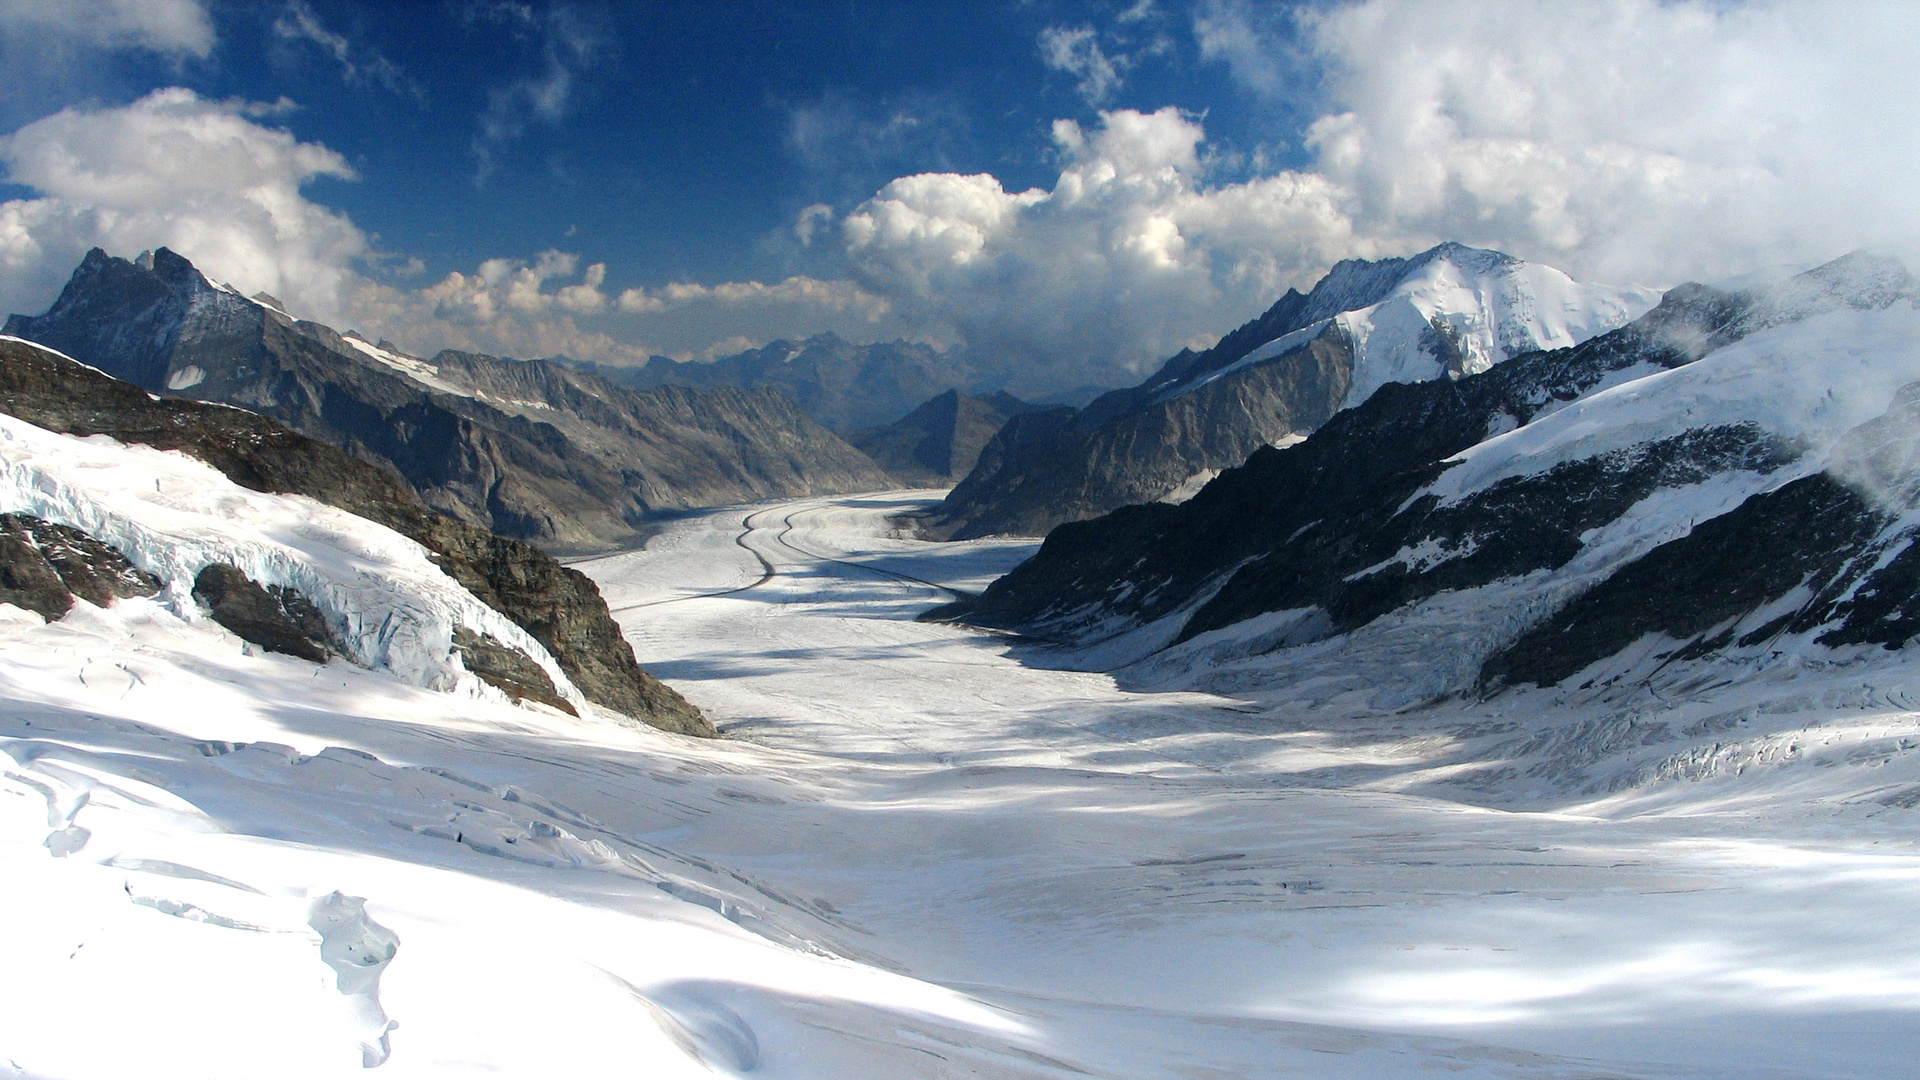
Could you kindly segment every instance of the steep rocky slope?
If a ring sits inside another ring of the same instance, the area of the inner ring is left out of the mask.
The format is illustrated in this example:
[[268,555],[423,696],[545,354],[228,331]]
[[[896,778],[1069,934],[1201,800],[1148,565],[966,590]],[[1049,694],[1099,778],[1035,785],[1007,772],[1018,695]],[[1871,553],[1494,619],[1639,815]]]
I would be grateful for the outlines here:
[[1386,708],[1510,682],[1605,681],[1608,663],[1633,667],[1636,643],[1663,664],[1715,653],[1901,644],[1915,629],[1916,455],[1920,453],[1920,315],[1914,281],[1897,262],[1854,255],[1762,292],[1727,293],[1685,285],[1636,323],[1573,348],[1531,354],[1457,381],[1388,385],[1293,448],[1261,450],[1182,505],[1141,505],[1056,530],[1035,558],[950,615],[1077,645],[1089,664],[1135,663],[1139,678],[1336,688]]
[[559,548],[605,546],[630,539],[652,513],[780,496],[864,490],[885,486],[888,479],[867,459],[772,391],[664,389],[636,393],[554,365],[448,352],[427,361],[288,317],[268,300],[250,299],[207,281],[189,262],[164,248],[132,263],[95,250],[89,253],[55,304],[44,316],[10,318],[6,333],[37,341],[150,390],[235,405],[275,419],[402,476],[429,506],[489,530]]
[[845,432],[846,439],[905,485],[924,487],[944,487],[967,475],[974,467],[984,447],[1010,418],[1042,409],[1004,392],[970,397],[950,390],[931,398],[910,413],[887,425]]
[[693,706],[638,667],[631,650],[592,582],[529,544],[494,534],[429,509],[396,478],[338,449],[299,434],[270,419],[241,410],[186,400],[156,398],[138,388],[24,340],[0,338],[0,412],[53,432],[75,435],[106,435],[124,443],[181,451],[209,464],[243,488],[261,492],[299,494],[394,530],[429,550],[440,569],[480,601],[510,620],[545,648],[587,699],[668,730],[711,735],[713,730]]
[[1059,524],[1166,497],[1218,470],[1239,465],[1257,448],[1298,438],[1387,384],[1464,378],[1529,351],[1570,346],[1621,325],[1654,306],[1657,291],[1578,283],[1555,270],[1493,252],[1446,243],[1412,258],[1341,262],[1307,294],[1291,291],[1262,316],[1231,333],[1205,352],[1182,351],[1142,385],[1101,396],[1084,410],[1057,409],[1014,419],[982,452],[978,466],[947,498],[936,517],[935,534],[963,539],[995,534],[1042,535]]

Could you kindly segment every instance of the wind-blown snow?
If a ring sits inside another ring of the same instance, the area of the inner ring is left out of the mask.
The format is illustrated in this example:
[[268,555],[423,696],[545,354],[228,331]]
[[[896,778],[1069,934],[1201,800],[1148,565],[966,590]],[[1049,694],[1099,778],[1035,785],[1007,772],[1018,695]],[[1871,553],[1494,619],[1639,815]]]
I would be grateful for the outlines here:
[[165,603],[181,618],[200,619],[191,591],[195,576],[210,563],[230,564],[261,584],[292,587],[316,603],[354,662],[391,672],[416,685],[477,696],[496,693],[466,672],[450,651],[454,628],[462,624],[525,652],[545,669],[563,694],[579,708],[585,702],[544,648],[520,627],[475,598],[429,559],[427,549],[389,529],[301,496],[266,494],[242,488],[211,467],[177,452],[121,444],[104,436],[80,438],[49,431],[0,413],[0,512],[24,513],[82,530],[113,546],[163,583]]
[[[1382,301],[1325,318],[1265,344],[1207,378],[1173,388],[1162,397],[1176,396],[1243,369],[1286,355],[1333,326],[1354,345],[1354,376],[1341,407],[1357,405],[1390,381],[1408,383],[1475,374],[1525,352],[1569,347],[1627,324],[1659,303],[1661,289],[1578,282],[1552,267],[1516,260],[1499,253],[1450,245],[1408,273]],[[1450,365],[1438,338],[1445,333],[1459,359]]]

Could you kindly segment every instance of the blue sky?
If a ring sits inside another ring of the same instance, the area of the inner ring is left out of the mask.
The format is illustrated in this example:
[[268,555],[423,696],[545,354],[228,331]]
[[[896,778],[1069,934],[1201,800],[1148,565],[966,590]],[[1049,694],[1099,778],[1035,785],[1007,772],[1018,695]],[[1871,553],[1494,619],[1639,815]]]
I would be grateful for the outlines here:
[[388,249],[420,257],[431,273],[468,268],[501,253],[562,247],[618,268],[619,285],[777,275],[804,261],[790,244],[771,243],[808,204],[850,209],[894,176],[930,171],[995,174],[1011,189],[1049,184],[1058,171],[1048,133],[1055,118],[1098,119],[1074,74],[1048,67],[1039,39],[1050,27],[1097,28],[1104,53],[1142,55],[1098,106],[1150,110],[1169,104],[1205,114],[1216,152],[1300,157],[1299,132],[1237,90],[1227,66],[1202,59],[1181,8],[1150,5],[1121,22],[1135,4],[1103,2],[538,3],[305,1],[212,4],[216,43],[204,58],[128,48],[42,82],[10,85],[3,124],[8,131],[78,101],[128,102],[157,86],[186,86],[209,98],[298,104],[276,124],[342,154],[358,174],[356,182],[320,181],[310,195],[349,214]]
[[1903,249],[1917,233],[1913,197],[1890,179],[1920,164],[1907,58],[1920,39],[1911,7],[1612,0],[1569,6],[1534,0],[1378,0],[1299,7],[1228,0],[1039,0],[999,3],[627,4],[571,0],[85,0],[0,0],[0,132],[0,303],[40,310],[85,247],[175,246],[217,277],[282,294],[299,313],[390,337],[416,352],[451,346],[634,363],[657,351],[693,359],[829,329],[855,339],[916,338],[983,356],[1027,392],[1132,381],[1182,344],[1204,344],[1342,258],[1406,254],[1447,238],[1497,247],[1586,276],[1660,284],[1830,256],[1864,243]]

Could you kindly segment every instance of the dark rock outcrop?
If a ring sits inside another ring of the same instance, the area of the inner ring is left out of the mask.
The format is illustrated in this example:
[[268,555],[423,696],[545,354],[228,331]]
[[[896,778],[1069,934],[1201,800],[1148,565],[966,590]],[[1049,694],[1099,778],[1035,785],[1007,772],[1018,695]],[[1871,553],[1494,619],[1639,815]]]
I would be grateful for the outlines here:
[[981,452],[976,466],[935,511],[932,534],[961,540],[996,534],[1043,535],[1059,524],[1090,518],[1122,506],[1154,502],[1197,474],[1242,464],[1255,450],[1318,426],[1339,409],[1352,375],[1352,347],[1335,327],[1284,356],[1158,401],[1138,391],[1116,391],[1079,411],[1061,408],[1014,417]]
[[117,598],[153,596],[160,591],[160,583],[131,564],[121,553],[84,532],[27,515],[0,514],[0,601],[37,612],[48,620],[58,619],[71,609],[75,596],[104,608]]
[[424,545],[448,574],[484,602],[527,630],[547,649],[587,699],[667,730],[707,736],[714,732],[696,708],[642,670],[592,581],[527,543],[497,535],[427,508],[399,479],[332,446],[301,435],[272,420],[245,411],[188,400],[158,399],[133,386],[24,342],[0,341],[0,410],[50,430],[79,435],[106,434],[123,442],[185,452],[210,464],[238,484],[256,491],[301,494],[386,526]]
[[533,700],[572,715],[578,715],[573,705],[560,695],[546,671],[521,650],[505,645],[489,635],[479,634],[463,626],[455,629],[453,646],[467,669],[483,681],[503,691],[514,701]]
[[1004,392],[970,397],[950,389],[926,401],[909,414],[887,425],[845,432],[847,441],[870,457],[896,479],[909,486],[944,487],[972,471],[983,449],[1010,418],[1043,409]]
[[372,346],[209,283],[187,260],[163,248],[135,263],[95,251],[90,252],[46,315],[10,318],[5,332],[39,342],[156,393],[181,395],[243,407],[341,448],[404,479],[428,505],[474,525],[557,548],[598,548],[630,541],[654,513],[777,497],[876,489],[889,482],[872,462],[771,390],[633,391],[552,364],[446,351],[428,361]]
[[218,624],[247,641],[272,651],[323,664],[332,656],[342,652],[321,611],[308,598],[296,590],[278,585],[264,587],[230,565],[214,564],[203,568],[195,579],[191,593]]
[[1895,649],[1920,633],[1920,529],[1909,516],[1920,499],[1920,384],[1905,388],[1887,413],[1849,434],[1837,456],[1842,471],[1816,473],[1746,500],[1740,506],[1657,548],[1579,596],[1484,663],[1480,682],[1487,689],[1510,683],[1556,684],[1653,633],[1677,642],[1660,658],[1680,661],[1716,653],[1766,648],[1782,638],[1813,634],[1815,643],[1828,646],[1872,643]]

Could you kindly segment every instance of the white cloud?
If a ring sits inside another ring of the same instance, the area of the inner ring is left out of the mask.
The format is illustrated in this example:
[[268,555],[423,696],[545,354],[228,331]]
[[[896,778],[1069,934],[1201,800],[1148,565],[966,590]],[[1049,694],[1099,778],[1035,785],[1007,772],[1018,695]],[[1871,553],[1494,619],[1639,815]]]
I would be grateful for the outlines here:
[[815,203],[803,208],[797,217],[793,227],[793,234],[803,247],[811,245],[818,230],[823,226],[831,223],[834,217],[834,210],[832,206],[822,203]]
[[482,182],[496,167],[498,156],[507,145],[523,136],[530,120],[553,126],[566,117],[575,104],[581,77],[605,51],[605,42],[590,21],[571,5],[554,5],[538,10],[527,4],[495,2],[470,4],[465,13],[469,21],[499,23],[538,42],[539,71],[505,83],[489,92],[489,105],[481,116],[479,130],[472,145],[480,167],[475,179]]
[[14,310],[40,310],[88,248],[96,245],[124,255],[164,245],[186,254],[217,280],[230,280],[250,292],[262,289],[298,302],[318,318],[337,314],[354,276],[349,264],[369,252],[366,237],[345,216],[306,199],[299,189],[315,177],[353,178],[353,171],[337,153],[256,121],[284,107],[208,101],[183,88],[160,89],[123,108],[65,109],[0,139],[0,156],[13,182],[35,188],[40,197],[0,203],[0,302]]
[[430,352],[445,347],[518,356],[545,356],[557,353],[604,362],[633,364],[659,352],[685,359],[705,359],[765,343],[777,337],[802,337],[828,329],[868,337],[890,314],[890,304],[849,282],[793,277],[777,283],[729,282],[713,286],[680,282],[655,289],[629,288],[612,301],[603,290],[607,266],[596,262],[577,274],[577,255],[549,250],[531,262],[506,259],[486,260],[472,273],[454,272],[425,289],[407,290],[362,279],[350,303],[350,322],[369,336],[386,336],[415,351]]
[[394,62],[378,51],[355,43],[345,35],[327,28],[305,0],[291,0],[272,26],[274,34],[284,41],[310,43],[328,55],[340,69],[344,79],[349,85],[377,84],[393,92],[422,97],[424,92]]
[[174,56],[207,57],[212,51],[216,36],[206,8],[199,0],[5,0],[0,3],[0,31],[10,35],[30,35],[40,42],[60,42],[102,49],[136,48]]
[[983,358],[1000,362],[1031,392],[1136,378],[1155,362],[1195,340],[1219,333],[1275,299],[1286,283],[1369,245],[1354,236],[1337,187],[1318,175],[1287,172],[1242,183],[1208,186],[1198,148],[1205,134],[1198,122],[1171,108],[1148,114],[1124,110],[1105,113],[1099,130],[1085,131],[1071,121],[1057,121],[1053,131],[1065,164],[1052,189],[1009,192],[989,175],[924,174],[896,179],[846,217],[841,230],[857,277],[869,291],[892,300],[909,320],[948,328]]
[[[1912,56],[1920,55],[1920,9],[1910,5],[1725,4],[1626,0],[1571,5],[1543,0],[1462,0],[1442,6],[1399,0],[1372,0],[1308,16],[1303,27],[1328,72],[1328,109],[1307,134],[1320,173],[1352,194],[1358,231],[1402,249],[1445,237],[1490,244],[1591,276],[1669,281],[1728,274],[1765,264],[1828,258],[1860,245],[1920,249],[1920,201],[1909,179],[1920,169],[1920,97],[1913,92]],[[1251,86],[1261,84],[1256,45],[1215,48]],[[1246,9],[1217,4],[1209,11],[1216,24],[1248,26]]]
[[1096,32],[1089,26],[1073,28],[1057,26],[1047,28],[1040,33],[1038,41],[1043,60],[1049,68],[1073,75],[1077,78],[1076,90],[1087,103],[1096,107],[1108,101],[1124,80],[1124,74],[1131,61],[1125,54],[1110,56],[1101,48]]
[[697,304],[728,305],[793,303],[838,312],[850,312],[874,322],[889,312],[891,306],[884,298],[868,293],[851,281],[827,281],[804,276],[794,276],[770,285],[754,281],[724,283],[712,286],[690,283],[677,283],[651,290],[637,288],[625,290],[618,299],[622,312],[651,313]]

